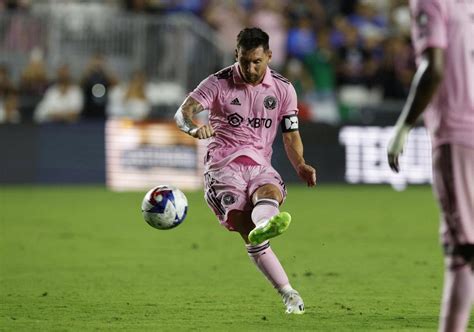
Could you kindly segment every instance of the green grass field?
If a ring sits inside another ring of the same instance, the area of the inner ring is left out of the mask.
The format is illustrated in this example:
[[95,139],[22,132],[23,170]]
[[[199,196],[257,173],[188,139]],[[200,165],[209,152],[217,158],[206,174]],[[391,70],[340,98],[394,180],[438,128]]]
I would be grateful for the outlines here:
[[271,242],[293,283],[305,300],[307,313],[302,316],[285,316],[282,302],[249,260],[240,237],[223,229],[205,205],[201,192],[188,192],[189,214],[182,226],[170,231],[158,231],[147,225],[141,218],[140,205],[143,193],[112,193],[101,187],[78,186],[54,187],[3,186],[0,191],[0,331],[165,331],[188,330],[235,331],[434,331],[437,325],[442,278],[442,257],[438,242],[438,212],[429,187],[412,187],[404,192],[395,192],[390,187],[334,186],[321,186],[316,189],[294,186],[289,186],[289,196],[283,209],[292,213],[293,222],[287,233]]

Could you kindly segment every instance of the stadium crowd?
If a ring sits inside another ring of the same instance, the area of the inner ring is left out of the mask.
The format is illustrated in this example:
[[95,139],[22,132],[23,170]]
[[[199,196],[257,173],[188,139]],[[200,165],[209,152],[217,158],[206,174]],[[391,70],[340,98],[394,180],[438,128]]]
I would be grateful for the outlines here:
[[[318,121],[336,124],[349,120],[352,107],[377,104],[386,100],[401,100],[406,97],[415,68],[409,33],[409,13],[406,0],[193,0],[133,0],[119,1],[107,0],[107,4],[135,14],[148,15],[170,15],[177,12],[192,13],[208,24],[215,32],[231,64],[233,60],[235,37],[243,26],[258,26],[270,34],[270,45],[273,52],[271,67],[280,72],[293,82],[299,97],[300,119],[308,121]],[[120,79],[113,68],[109,68],[106,54],[91,54],[89,62],[80,77],[73,77],[67,64],[63,64],[53,72],[48,71],[42,50],[31,46],[29,63],[25,65],[17,79],[11,79],[7,63],[0,64],[0,123],[39,122],[73,122],[82,119],[104,119],[109,116],[130,118],[138,120],[147,118],[153,105],[153,94],[155,90],[143,71],[135,71],[129,79]],[[27,10],[37,2],[25,0],[0,0],[0,14]]]

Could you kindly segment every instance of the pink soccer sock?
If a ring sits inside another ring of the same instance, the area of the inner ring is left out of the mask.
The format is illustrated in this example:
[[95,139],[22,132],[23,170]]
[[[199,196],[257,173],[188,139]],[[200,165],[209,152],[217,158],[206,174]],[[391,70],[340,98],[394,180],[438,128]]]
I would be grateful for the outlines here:
[[256,202],[252,212],[251,217],[253,222],[257,227],[261,223],[269,219],[275,215],[279,213],[279,204],[276,200],[264,198],[265,199],[260,199]]
[[440,332],[463,332],[467,330],[471,308],[474,298],[474,274],[469,263],[455,267],[450,267],[452,261],[449,257],[446,262],[444,286],[442,303],[440,321]]
[[281,264],[271,248],[268,240],[264,242],[257,245],[246,245],[248,254],[251,259],[259,269],[272,284],[276,289],[280,291],[284,288],[290,286],[288,278]]

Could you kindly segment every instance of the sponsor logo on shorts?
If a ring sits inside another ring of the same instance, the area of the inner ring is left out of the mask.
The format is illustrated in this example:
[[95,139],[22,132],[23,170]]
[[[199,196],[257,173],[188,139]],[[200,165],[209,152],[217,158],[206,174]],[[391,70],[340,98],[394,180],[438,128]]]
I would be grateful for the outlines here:
[[277,99],[273,96],[266,96],[263,103],[264,103],[264,107],[269,110],[272,110],[276,108],[277,104]]
[[231,193],[227,193],[223,195],[222,200],[222,204],[227,206],[230,205],[234,204],[236,200],[236,197]]

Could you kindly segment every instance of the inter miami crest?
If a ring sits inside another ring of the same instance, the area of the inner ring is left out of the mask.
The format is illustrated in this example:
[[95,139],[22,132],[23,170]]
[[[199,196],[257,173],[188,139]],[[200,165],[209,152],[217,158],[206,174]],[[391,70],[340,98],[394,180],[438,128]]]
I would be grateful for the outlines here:
[[236,196],[231,193],[226,193],[222,198],[222,204],[228,206],[234,204],[236,201]]
[[271,96],[266,96],[264,100],[264,107],[269,110],[272,110],[276,108],[277,104],[277,99],[275,97]]

